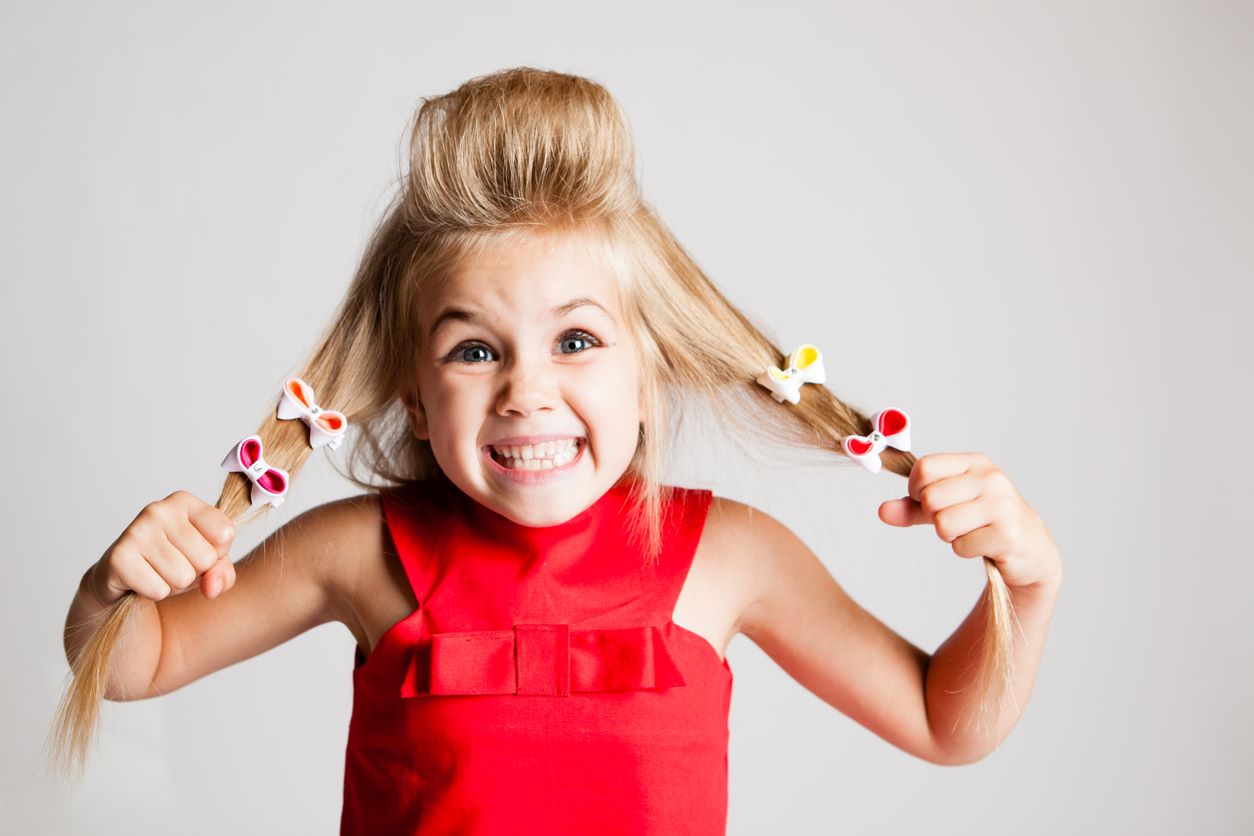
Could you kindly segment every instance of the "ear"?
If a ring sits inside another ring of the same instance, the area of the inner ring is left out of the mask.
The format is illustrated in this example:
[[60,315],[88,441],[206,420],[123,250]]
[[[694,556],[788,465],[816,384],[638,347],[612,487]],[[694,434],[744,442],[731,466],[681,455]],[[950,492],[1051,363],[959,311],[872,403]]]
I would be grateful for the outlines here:
[[402,402],[410,416],[411,429],[415,437],[420,440],[429,441],[430,439],[425,410],[422,405],[415,388],[402,392],[401,397]]

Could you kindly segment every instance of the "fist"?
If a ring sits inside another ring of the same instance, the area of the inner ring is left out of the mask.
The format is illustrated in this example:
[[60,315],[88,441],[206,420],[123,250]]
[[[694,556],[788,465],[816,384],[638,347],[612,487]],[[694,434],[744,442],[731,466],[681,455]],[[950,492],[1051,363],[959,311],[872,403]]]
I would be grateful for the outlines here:
[[949,544],[956,555],[966,558],[982,556],[996,562],[1008,586],[1028,586],[1045,582],[1057,582],[1061,573],[1061,559],[1058,548],[1043,521],[1023,498],[1008,477],[981,453],[935,453],[916,458],[908,480],[908,496],[880,504],[880,519],[887,524],[897,526],[932,525],[940,539]]
[[234,522],[220,510],[186,491],[179,490],[144,507],[111,546],[93,569],[93,589],[98,600],[107,606],[131,591],[148,600],[157,601],[198,584],[206,598],[215,598],[235,584],[235,570],[228,554],[236,532]]

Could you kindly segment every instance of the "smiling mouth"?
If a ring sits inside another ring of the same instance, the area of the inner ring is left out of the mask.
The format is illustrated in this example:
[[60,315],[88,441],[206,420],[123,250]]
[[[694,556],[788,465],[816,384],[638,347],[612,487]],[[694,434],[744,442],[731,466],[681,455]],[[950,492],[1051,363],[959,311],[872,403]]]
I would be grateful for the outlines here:
[[513,447],[498,448],[487,444],[487,451],[493,460],[505,469],[523,471],[542,471],[562,467],[575,459],[586,444],[586,439],[582,437],[564,441]]

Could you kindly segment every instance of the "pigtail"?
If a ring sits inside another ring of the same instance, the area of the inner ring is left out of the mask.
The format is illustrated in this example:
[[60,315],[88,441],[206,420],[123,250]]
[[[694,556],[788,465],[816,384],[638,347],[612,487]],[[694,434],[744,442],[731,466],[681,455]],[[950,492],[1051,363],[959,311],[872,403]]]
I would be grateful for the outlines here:
[[[351,467],[341,474],[361,488],[372,490],[429,475],[435,466],[428,447],[411,436],[396,397],[408,345],[402,333],[409,299],[403,272],[410,261],[397,255],[406,224],[403,208],[394,203],[369,244],[354,281],[333,320],[321,336],[314,351],[300,367],[300,377],[316,391],[319,401],[345,414],[354,443],[345,443],[331,461],[346,453]],[[97,729],[115,647],[142,598],[129,590],[104,614],[102,623],[71,665],[72,680],[61,698],[50,734],[51,757],[62,777],[81,773]],[[278,419],[276,405],[285,378],[278,378],[274,385],[275,400],[267,406],[257,429],[267,462],[287,470],[292,483],[312,452],[304,422]],[[215,506],[241,527],[258,520],[273,508],[269,504],[251,508],[251,484],[242,473],[227,473]]]
[[[99,628],[78,655],[71,666],[72,679],[59,704],[51,733],[52,756],[62,776],[81,775],[98,727],[101,702],[104,698],[115,649],[134,612],[144,599],[133,591],[127,591],[107,611]],[[309,456],[308,444],[302,449],[304,425],[268,417],[257,432],[264,445],[267,460],[287,470],[291,479]],[[264,505],[252,514],[249,494],[252,485],[242,474],[229,472],[215,506],[240,526],[254,520],[272,506]],[[200,594],[193,589],[180,594]]]
[[[870,415],[848,404],[824,385],[802,386],[799,404],[779,403],[755,380],[765,369],[790,353],[772,341],[717,288],[655,214],[642,204],[634,214],[613,224],[609,257],[619,273],[620,281],[631,287],[632,316],[646,354],[645,368],[655,368],[670,390],[684,393],[684,400],[704,401],[734,435],[751,442],[817,449],[849,462],[841,441],[849,435],[868,435],[873,428]],[[1004,580],[994,561],[983,559],[988,580],[985,601],[988,640],[976,676],[988,697],[967,724],[984,728],[992,710],[1013,694],[1013,605]],[[883,468],[907,477],[917,458],[910,453],[887,447],[880,455]],[[662,439],[669,424],[665,407],[655,410],[649,434],[652,439]]]
[[139,599],[135,593],[128,591],[110,609],[103,623],[77,657],[71,668],[72,680],[60,699],[49,740],[51,758],[62,777],[81,776],[89,749],[94,739],[98,724],[100,705],[104,697],[113,650]]

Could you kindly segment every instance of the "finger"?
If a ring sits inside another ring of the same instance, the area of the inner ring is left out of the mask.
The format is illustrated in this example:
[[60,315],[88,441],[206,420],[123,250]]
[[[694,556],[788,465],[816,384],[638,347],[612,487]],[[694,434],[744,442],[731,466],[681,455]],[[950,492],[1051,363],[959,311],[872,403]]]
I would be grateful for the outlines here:
[[930,517],[918,502],[908,497],[886,501],[879,506],[879,518],[887,524],[897,526],[909,526],[930,523]]
[[974,500],[945,508],[934,515],[934,523],[938,537],[947,543],[952,543],[959,538],[986,525],[992,521],[993,516],[990,503],[982,500]]
[[981,496],[982,482],[977,473],[967,471],[958,475],[942,478],[923,487],[915,498],[927,514],[929,521],[935,515],[946,508],[977,499]]
[[162,534],[149,540],[143,548],[142,553],[144,557],[162,579],[170,588],[172,592],[181,592],[195,583],[199,574],[180,550]]
[[908,495],[917,501],[921,498],[921,490],[931,483],[967,472],[973,469],[982,458],[982,454],[974,453],[932,453],[919,457],[912,467],[908,479]]
[[[114,556],[114,565],[118,583],[122,587],[121,591],[132,590],[138,595],[149,600],[160,600],[172,592],[169,586],[146,558],[141,548],[129,542],[119,541],[118,551]],[[111,579],[107,583],[111,592],[120,591]]]
[[219,556],[224,557],[228,555],[236,533],[236,528],[231,518],[219,509],[194,497],[188,508],[187,515],[188,520],[208,542],[214,546]]
[[200,584],[201,592],[207,598],[212,599],[219,596],[230,588],[234,583],[234,570],[232,562],[227,558],[220,558],[213,566],[202,575]]
[[182,518],[169,524],[166,530],[166,536],[191,564],[198,575],[209,570],[223,555],[187,518]]
[[989,524],[980,527],[957,538],[951,544],[952,549],[959,557],[996,557],[1003,551],[1002,536],[995,525]]

